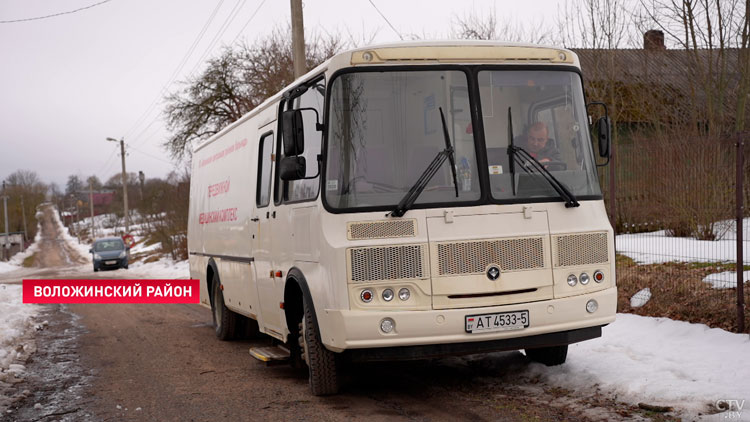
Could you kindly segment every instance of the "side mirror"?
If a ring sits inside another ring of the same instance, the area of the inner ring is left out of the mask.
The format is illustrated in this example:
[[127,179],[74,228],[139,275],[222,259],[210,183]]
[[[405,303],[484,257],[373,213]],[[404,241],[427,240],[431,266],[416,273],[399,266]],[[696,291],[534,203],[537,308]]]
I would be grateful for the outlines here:
[[283,158],[279,164],[280,178],[285,181],[299,180],[305,178],[306,174],[306,161],[304,157],[300,156],[288,156]]
[[605,158],[609,158],[610,154],[611,130],[611,125],[609,117],[605,116],[600,118],[597,122],[597,134],[599,149],[599,156]]
[[301,110],[289,110],[283,112],[282,117],[284,155],[285,157],[300,155],[304,150],[304,125]]

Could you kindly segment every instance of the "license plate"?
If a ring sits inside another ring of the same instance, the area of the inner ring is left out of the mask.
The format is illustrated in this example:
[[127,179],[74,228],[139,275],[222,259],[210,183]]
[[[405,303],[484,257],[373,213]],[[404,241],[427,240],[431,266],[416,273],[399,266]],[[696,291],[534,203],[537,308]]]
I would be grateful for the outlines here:
[[108,265],[112,265],[116,264],[117,261],[116,260],[113,260],[109,261],[105,261],[105,264]]
[[487,314],[477,315],[469,315],[465,317],[465,331],[469,333],[486,332],[512,330],[519,330],[529,327],[529,313],[526,309],[521,311],[507,312]]

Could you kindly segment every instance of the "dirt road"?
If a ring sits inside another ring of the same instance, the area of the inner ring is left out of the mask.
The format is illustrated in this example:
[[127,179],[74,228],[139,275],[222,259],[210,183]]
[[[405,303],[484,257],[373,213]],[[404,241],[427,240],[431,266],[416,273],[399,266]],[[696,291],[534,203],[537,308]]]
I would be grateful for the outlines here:
[[[48,306],[42,316],[49,325],[37,335],[37,351],[27,363],[28,375],[25,381],[13,386],[17,401],[5,418],[15,421],[245,421],[288,420],[310,421],[327,420],[408,421],[623,420],[642,419],[642,414],[632,407],[604,399],[594,391],[581,394],[544,384],[530,374],[528,360],[519,352],[497,353],[478,357],[450,358],[419,362],[370,364],[347,367],[343,393],[333,397],[314,397],[309,394],[306,373],[285,365],[268,366],[251,358],[247,350],[254,345],[271,344],[269,339],[239,342],[221,342],[214,337],[210,310],[194,305],[94,305]],[[40,250],[39,262],[45,265],[80,262],[70,250],[50,236]],[[40,269],[44,277],[75,278],[126,278],[134,272],[121,270],[101,273],[71,271],[71,266]]]

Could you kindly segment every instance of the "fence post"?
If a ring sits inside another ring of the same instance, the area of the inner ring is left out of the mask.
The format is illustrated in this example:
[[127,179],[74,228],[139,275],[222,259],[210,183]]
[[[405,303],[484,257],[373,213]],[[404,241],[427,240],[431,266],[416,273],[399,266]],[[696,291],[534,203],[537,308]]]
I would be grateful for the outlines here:
[[738,332],[744,332],[745,328],[744,301],[744,267],[743,244],[743,198],[743,182],[744,176],[743,172],[744,166],[744,138],[743,134],[738,134],[737,147],[736,166],[736,223],[737,257],[736,271],[737,281],[737,316]]

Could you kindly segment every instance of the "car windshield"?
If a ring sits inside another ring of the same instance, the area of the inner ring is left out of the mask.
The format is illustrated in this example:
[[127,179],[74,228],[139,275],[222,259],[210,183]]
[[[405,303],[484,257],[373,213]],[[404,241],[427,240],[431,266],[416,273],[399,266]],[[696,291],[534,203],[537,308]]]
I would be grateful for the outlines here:
[[516,200],[520,198],[560,197],[547,180],[527,165],[517,163],[511,167],[507,148],[511,145],[509,125],[512,129],[512,146],[522,148],[538,161],[575,196],[601,195],[589,135],[580,76],[574,72],[554,70],[482,70],[478,74],[484,132],[492,197],[502,200]]
[[477,201],[481,195],[477,171],[474,136],[471,121],[469,94],[466,73],[456,70],[361,72],[346,73],[334,79],[330,94],[328,144],[326,171],[325,197],[328,204],[339,209],[395,206],[416,182],[438,153],[447,147],[439,110],[444,112],[450,140],[455,149],[458,185],[457,197],[449,161],[444,162],[417,199],[415,204]]
[[124,249],[124,244],[121,240],[117,239],[115,240],[107,240],[99,241],[94,244],[94,251],[98,252],[115,251],[120,251]]

